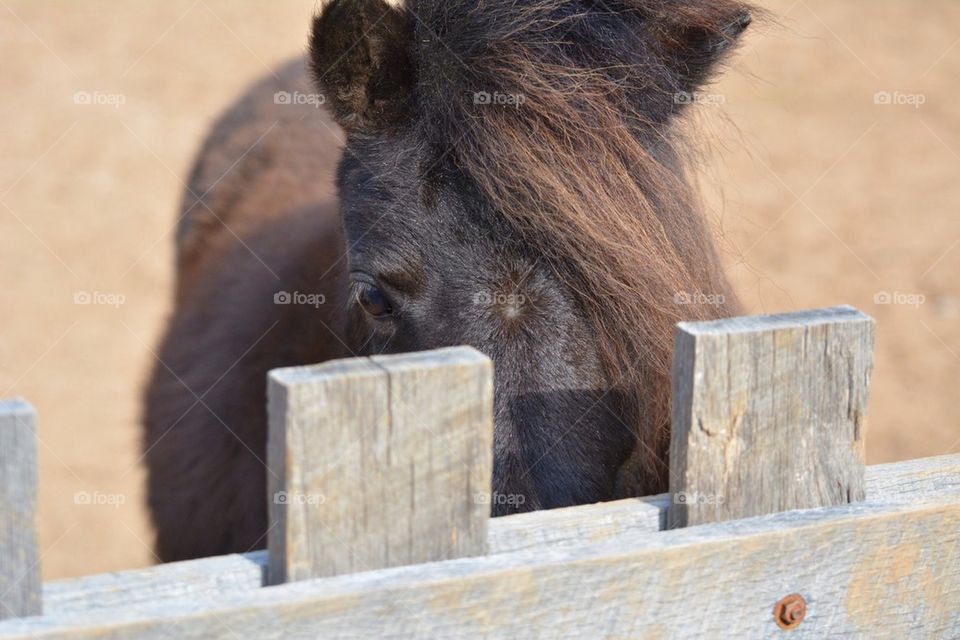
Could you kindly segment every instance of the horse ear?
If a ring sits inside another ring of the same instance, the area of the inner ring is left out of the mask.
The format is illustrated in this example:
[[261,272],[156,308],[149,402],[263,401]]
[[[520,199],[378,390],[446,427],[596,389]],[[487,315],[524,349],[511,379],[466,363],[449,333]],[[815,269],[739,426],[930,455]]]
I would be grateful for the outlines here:
[[348,131],[373,132],[395,128],[403,123],[409,112],[415,75],[410,48],[412,40],[412,26],[410,16],[395,0],[333,0],[325,5],[314,19],[309,47],[309,63],[314,79],[340,125]]
[[733,0],[669,0],[656,4],[658,8],[649,22],[656,49],[665,66],[671,73],[675,91],[691,93],[710,80],[712,74],[752,21],[750,9],[746,4]]

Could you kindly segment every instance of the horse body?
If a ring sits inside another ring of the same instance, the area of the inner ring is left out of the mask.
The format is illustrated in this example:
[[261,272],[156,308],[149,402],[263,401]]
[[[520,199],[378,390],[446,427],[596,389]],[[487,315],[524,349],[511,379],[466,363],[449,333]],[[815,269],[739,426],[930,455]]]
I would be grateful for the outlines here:
[[[161,345],[145,399],[146,451],[149,507],[158,531],[156,553],[164,561],[250,550],[266,542],[266,372],[273,368],[313,363],[350,354],[343,346],[345,273],[344,243],[332,176],[341,152],[342,133],[323,111],[309,104],[278,103],[274,96],[312,93],[303,64],[297,62],[259,83],[220,119],[205,143],[191,175],[178,226],[176,309]],[[281,304],[278,295],[300,292],[324,304]]]
[[731,0],[619,0],[615,2],[414,0],[402,8],[379,0],[333,0],[314,21],[309,66],[331,113],[317,109],[307,72],[297,63],[258,84],[218,122],[197,159],[178,232],[177,303],[148,388],[145,417],[150,509],[157,529],[157,554],[165,561],[249,550],[263,544],[267,530],[265,376],[270,368],[319,362],[330,358],[470,344],[493,358],[495,373],[494,487],[500,495],[524,497],[494,505],[494,514],[570,505],[665,490],[672,323],[729,315],[736,307],[684,172],[676,123],[689,95],[706,80],[749,21],[745,6]]

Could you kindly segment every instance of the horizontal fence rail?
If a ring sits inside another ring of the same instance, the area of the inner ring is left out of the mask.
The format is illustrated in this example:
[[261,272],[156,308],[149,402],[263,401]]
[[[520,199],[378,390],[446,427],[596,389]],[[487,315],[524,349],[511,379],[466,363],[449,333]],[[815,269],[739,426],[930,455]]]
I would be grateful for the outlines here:
[[[44,585],[45,610],[52,615],[76,614],[93,609],[149,604],[161,598],[170,603],[180,599],[212,598],[255,590],[267,585],[267,551],[259,551],[246,554],[226,556],[174,563],[143,569],[55,581]],[[634,498],[598,504],[505,516],[490,520],[489,541],[490,555],[579,546],[585,542],[598,543],[634,533],[653,533],[666,530],[666,515],[670,500],[667,493],[646,498]],[[871,501],[880,504],[910,504],[927,500],[935,501],[960,497],[960,454],[866,467],[866,489]]]
[[[873,321],[849,306],[801,313],[678,325],[676,337],[670,494],[489,519],[492,466],[492,370],[489,360],[470,348],[340,361],[272,372],[269,380],[269,465],[278,472],[267,497],[273,526],[266,551],[170,564],[146,569],[52,582],[43,586],[44,614],[0,621],[0,638],[283,638],[344,637],[780,637],[960,637],[960,454],[865,468],[863,450],[873,338]],[[7,551],[33,531],[32,515],[14,520],[4,511],[0,516],[15,535],[0,538],[0,559],[35,557]],[[32,414],[15,447],[35,455]],[[20,470],[24,496],[34,496],[34,479]],[[0,450],[0,468],[18,470]]]
[[[960,543],[960,455],[874,467],[864,503],[791,512],[664,531],[614,527],[596,542],[538,545],[506,553],[374,571],[167,601],[132,602],[106,609],[67,612],[0,623],[0,638],[220,638],[353,637],[358,634],[392,637],[503,637],[642,636],[659,631],[666,637],[774,637],[781,631],[773,615],[774,605],[786,595],[799,594],[807,604],[806,617],[790,638],[859,637],[868,638],[955,637],[960,630]],[[553,514],[546,512],[493,520],[491,543],[499,520],[531,518],[531,528],[544,528],[533,520]],[[596,514],[580,519],[577,507],[562,510],[585,528]],[[875,500],[869,496],[872,485],[885,489]]]

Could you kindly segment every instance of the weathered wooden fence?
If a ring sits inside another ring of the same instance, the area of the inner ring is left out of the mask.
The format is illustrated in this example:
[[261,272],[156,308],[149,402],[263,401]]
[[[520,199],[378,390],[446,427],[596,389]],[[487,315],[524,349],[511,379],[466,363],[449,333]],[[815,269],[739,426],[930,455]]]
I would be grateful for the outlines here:
[[269,465],[277,475],[268,495],[272,525],[267,550],[41,584],[33,520],[36,472],[33,411],[23,402],[0,404],[0,613],[0,638],[111,638],[518,637],[871,638],[960,638],[960,455],[864,467],[864,424],[872,359],[873,322],[850,307],[677,326],[676,338],[670,494],[489,519],[492,436],[492,372],[489,360],[469,348],[341,361],[273,372],[269,381]]

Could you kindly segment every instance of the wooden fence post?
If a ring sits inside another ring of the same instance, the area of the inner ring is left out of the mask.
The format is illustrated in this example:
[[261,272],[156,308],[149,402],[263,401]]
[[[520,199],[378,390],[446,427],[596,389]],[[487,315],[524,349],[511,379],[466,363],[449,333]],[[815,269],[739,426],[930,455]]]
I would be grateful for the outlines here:
[[770,316],[759,316],[677,325],[674,351],[669,527],[679,527],[796,509],[830,506],[864,500],[864,429],[873,356],[873,320],[849,305],[825,309]]
[[37,473],[36,417],[34,409],[22,399],[0,400],[0,619],[38,615],[42,613],[40,568],[35,524]]
[[492,364],[485,356],[467,346],[420,353],[341,360],[315,366],[276,370],[270,373],[268,388],[269,436],[268,449],[269,485],[270,531],[268,535],[269,579],[271,584],[487,553],[492,465]]

